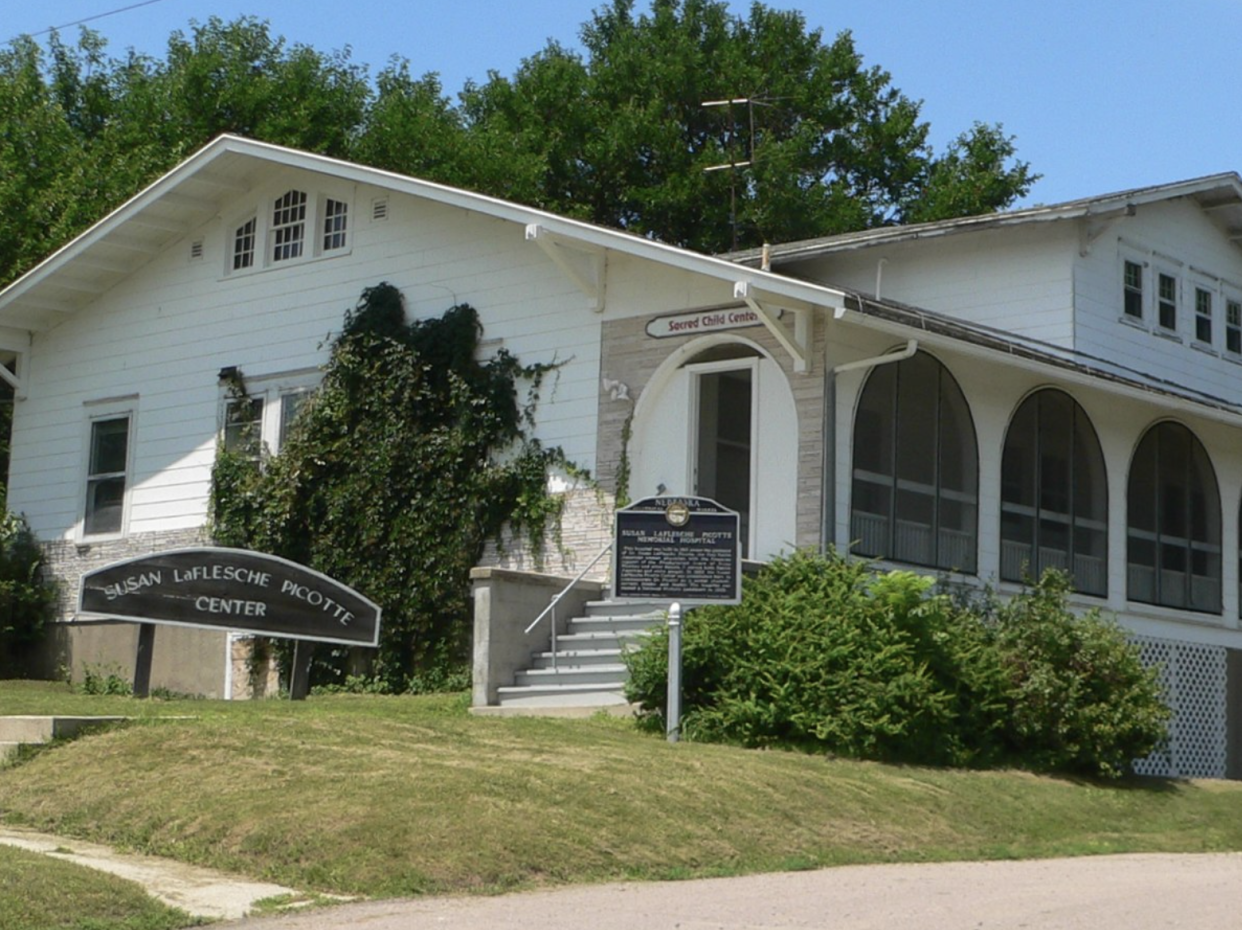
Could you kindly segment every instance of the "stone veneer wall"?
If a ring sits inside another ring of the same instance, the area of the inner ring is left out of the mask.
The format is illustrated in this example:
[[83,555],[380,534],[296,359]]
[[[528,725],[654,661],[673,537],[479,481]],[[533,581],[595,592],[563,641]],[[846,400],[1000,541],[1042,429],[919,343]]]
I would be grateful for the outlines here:
[[[488,543],[478,566],[574,577],[612,541],[612,518],[615,502],[613,495],[597,488],[576,488],[561,493],[564,503],[558,539],[554,530],[545,536],[542,556],[537,558],[526,540],[506,530],[499,546],[492,542]],[[594,581],[606,581],[610,573],[610,561],[606,555],[585,576]]]
[[[112,620],[77,620],[76,613],[81,575],[104,565],[165,550],[206,545],[209,541],[203,528],[186,530],[132,535],[124,538],[80,544],[68,539],[43,543],[48,570],[58,585],[57,615],[59,622],[53,624],[36,672],[50,678],[67,672],[74,681],[81,681],[88,667],[133,678],[139,624]],[[151,676],[152,687],[211,697],[223,697],[226,640],[227,632],[161,625],[157,633]]]
[[210,544],[205,528],[130,535],[124,538],[86,543],[77,543],[72,540],[60,540],[42,543],[47,557],[47,567],[59,585],[58,616],[60,620],[72,620],[76,614],[80,581],[83,574],[111,563],[172,549],[202,546]]
[[[646,334],[647,317],[605,321],[602,328],[601,366],[602,382],[624,384],[627,397],[621,398],[619,390],[601,390],[598,410],[597,477],[602,487],[615,494],[617,490],[618,470],[623,460],[623,441],[637,401],[662,362],[696,336],[655,339]],[[750,327],[720,334],[745,339],[760,345],[777,363],[787,379],[795,402],[799,434],[796,544],[800,547],[817,546],[821,543],[824,458],[825,325],[812,310],[812,342],[808,372],[794,373],[792,359],[765,327]],[[629,487],[629,497],[639,497],[637,489]]]

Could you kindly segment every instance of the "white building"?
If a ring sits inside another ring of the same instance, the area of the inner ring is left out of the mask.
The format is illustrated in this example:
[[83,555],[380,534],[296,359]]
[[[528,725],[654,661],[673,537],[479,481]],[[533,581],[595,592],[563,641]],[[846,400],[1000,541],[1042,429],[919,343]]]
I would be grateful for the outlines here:
[[[709,495],[743,512],[748,557],[826,543],[1011,591],[1027,569],[1070,568],[1081,604],[1111,610],[1165,666],[1177,713],[1171,752],[1146,764],[1151,772],[1242,775],[1239,517],[1242,504],[1242,287],[1242,180],[1233,174],[1000,215],[870,231],[718,259],[434,184],[231,137],[221,137],[0,293],[0,341],[17,385],[9,500],[47,544],[66,593],[59,643],[73,663],[132,661],[133,628],[72,617],[76,578],[86,569],[132,555],[203,542],[210,474],[226,397],[218,373],[235,366],[264,397],[263,435],[277,446],[282,416],[316,381],[325,341],[364,288],[388,280],[404,293],[410,314],[431,317],[462,301],[478,309],[490,344],[507,347],[525,363],[561,361],[556,390],[540,404],[537,435],[594,475],[599,485],[570,494],[565,551],[547,570],[571,576],[604,546],[619,475],[629,498],[664,492]],[[175,689],[221,695],[232,656],[223,633],[179,630],[161,636],[153,680]],[[508,550],[507,566],[530,569],[520,551]]]

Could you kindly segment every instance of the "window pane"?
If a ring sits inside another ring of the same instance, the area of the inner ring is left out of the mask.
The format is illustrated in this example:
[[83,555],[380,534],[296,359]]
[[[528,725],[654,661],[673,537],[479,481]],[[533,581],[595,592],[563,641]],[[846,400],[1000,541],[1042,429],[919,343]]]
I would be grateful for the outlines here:
[[224,446],[227,451],[258,457],[261,451],[263,406],[263,398],[247,398],[229,401],[226,407],[224,435]]
[[274,203],[272,227],[272,261],[281,261],[299,257],[302,253],[305,228],[306,200],[307,196],[304,192],[293,190],[288,192]]
[[1142,289],[1142,265],[1127,260],[1124,264],[1124,311],[1127,316],[1141,319],[1143,298]]
[[87,496],[87,503],[84,529],[86,534],[113,533],[120,532],[122,525],[125,480],[123,476],[88,481]]
[[291,428],[308,394],[305,390],[292,393],[281,396],[281,417],[279,429],[279,441],[282,448],[288,436]]
[[122,472],[126,471],[129,420],[127,416],[114,419],[95,421],[92,425],[92,438],[89,471],[91,476]]
[[256,219],[252,218],[236,230],[234,244],[233,269],[237,270],[252,267],[254,260],[256,233]]
[[325,202],[322,246],[325,251],[343,248],[346,243],[347,221],[347,212],[348,208],[345,202],[329,199]]
[[1161,327],[1169,329],[1176,329],[1177,308],[1176,303],[1177,281],[1173,276],[1161,273],[1158,277],[1159,299],[1159,323]]

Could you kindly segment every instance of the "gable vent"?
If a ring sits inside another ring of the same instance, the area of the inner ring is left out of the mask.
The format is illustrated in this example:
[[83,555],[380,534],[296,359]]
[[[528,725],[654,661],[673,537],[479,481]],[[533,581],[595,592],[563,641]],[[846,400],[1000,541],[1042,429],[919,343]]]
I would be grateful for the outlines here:
[[190,261],[202,260],[204,253],[204,243],[202,239],[192,241],[190,247]]
[[389,202],[387,198],[379,198],[372,201],[372,221],[382,221],[387,219],[389,214]]

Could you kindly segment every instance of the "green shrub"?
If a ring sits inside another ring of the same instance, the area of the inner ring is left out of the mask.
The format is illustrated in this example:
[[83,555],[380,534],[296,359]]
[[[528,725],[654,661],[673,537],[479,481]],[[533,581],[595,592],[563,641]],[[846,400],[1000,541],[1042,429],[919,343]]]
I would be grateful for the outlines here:
[[994,608],[995,644],[1005,670],[1008,705],[1005,734],[1013,755],[1031,768],[1113,776],[1124,774],[1133,760],[1151,753],[1165,738],[1170,712],[1162,701],[1157,671],[1143,666],[1136,650],[1119,627],[1093,610],[1078,618],[1067,609],[1068,579],[1052,571],[1018,595]]
[[44,558],[43,552],[24,519],[3,509],[3,495],[0,493],[0,670],[7,674],[21,674],[20,660],[26,651],[37,644],[43,636],[46,624],[53,616],[56,599],[56,587],[44,578],[43,566]]
[[[802,552],[776,560],[745,584],[741,605],[703,607],[688,613],[683,624],[683,733],[687,738],[731,742],[749,746],[785,746],[885,761],[943,765],[1008,765],[1106,775],[1120,775],[1129,759],[1146,754],[1160,741],[1166,716],[1151,672],[1144,669],[1118,629],[1093,614],[1078,619],[1067,609],[1065,580],[1052,575],[1004,605],[990,600],[977,609],[933,590],[934,580],[911,572],[877,572],[865,562]],[[664,729],[668,637],[662,630],[630,657],[629,698],[640,705],[640,717],[647,725]]]
[[113,665],[104,666],[88,663],[83,667],[83,680],[78,690],[83,694],[92,695],[110,695],[127,696],[132,695],[132,686],[127,676],[125,676],[119,666]]

